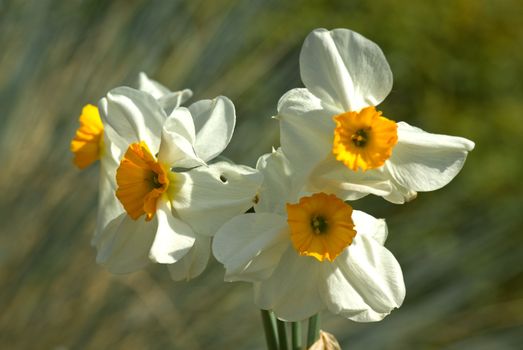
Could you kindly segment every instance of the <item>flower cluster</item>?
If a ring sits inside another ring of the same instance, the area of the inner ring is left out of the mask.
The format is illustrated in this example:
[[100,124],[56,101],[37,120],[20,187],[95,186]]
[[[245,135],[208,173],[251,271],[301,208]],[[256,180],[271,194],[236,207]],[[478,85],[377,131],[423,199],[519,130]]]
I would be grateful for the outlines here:
[[138,89],[120,87],[112,90],[98,102],[99,108],[92,106],[85,107],[80,118],[81,125],[70,147],[75,154],[75,164],[84,166],[100,158],[101,165],[99,207],[96,231],[92,241],[98,252],[97,261],[114,273],[128,273],[146,266],[150,261],[168,265],[173,280],[193,279],[204,271],[210,256],[211,238],[219,227],[233,216],[244,212],[252,207],[256,193],[262,182],[262,177],[257,170],[216,159],[231,140],[236,118],[234,105],[227,97],[219,96],[212,100],[200,100],[186,107],[179,106],[192,96],[191,90],[172,92],[141,74]]
[[225,266],[225,281],[252,281],[256,305],[263,310],[272,310],[280,320],[299,321],[325,310],[359,322],[379,321],[403,303],[406,287],[399,263],[384,245],[388,232],[386,221],[352,208],[353,201],[371,193],[398,204],[413,200],[419,192],[436,190],[450,182],[461,169],[475,143],[463,138],[429,133],[403,122],[394,122],[376,108],[392,90],[392,73],[382,51],[375,43],[348,29],[317,29],[307,35],[299,59],[301,77],[305,88],[290,89],[279,101],[275,118],[279,121],[281,147],[260,157],[255,169],[218,159],[232,137],[236,117],[233,102],[222,96],[181,107],[192,95],[191,90],[173,92],[141,73],[137,89],[122,86],[112,90],[96,106],[88,105],[83,109],[77,133],[71,144],[75,164],[81,169],[100,159],[100,189],[97,225],[92,242],[97,250],[97,261],[115,273],[129,273],[153,262],[167,265],[173,280],[192,279],[203,272],[211,253]]

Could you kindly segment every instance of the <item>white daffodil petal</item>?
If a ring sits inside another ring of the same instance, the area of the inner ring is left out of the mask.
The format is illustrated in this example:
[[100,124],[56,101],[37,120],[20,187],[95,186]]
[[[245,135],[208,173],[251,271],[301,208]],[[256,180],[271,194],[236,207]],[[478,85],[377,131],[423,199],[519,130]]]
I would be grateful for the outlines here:
[[325,160],[319,163],[311,172],[309,187],[311,192],[317,192],[334,193],[340,198],[344,200],[355,200],[363,197],[369,194],[373,194],[379,196],[385,196],[390,194],[393,188],[389,179],[387,179],[386,175],[381,169],[369,170],[365,172],[359,171],[356,172],[349,169],[342,163],[338,161],[330,154]]
[[231,140],[235,125],[236,119],[235,109],[234,104],[226,97],[220,96],[212,100],[201,100],[188,107],[194,119],[194,123],[196,128],[196,141],[194,145],[196,152],[201,159],[208,161],[214,158],[224,150]]
[[101,160],[102,162],[112,158],[111,166],[115,166],[114,172],[119,165],[122,155],[126,152],[130,142],[118,134],[116,132],[110,125],[106,124],[104,126],[104,133],[103,138],[104,150],[102,151]]
[[173,109],[178,107],[194,95],[190,89],[186,89],[172,92],[168,88],[154,80],[150,79],[144,72],[139,73],[138,86],[138,90],[148,93],[156,99],[161,107],[162,107],[168,115]]
[[204,271],[209,259],[211,250],[210,245],[211,245],[211,241],[210,237],[205,237],[200,235],[196,235],[196,239],[192,248],[183,258],[174,264],[167,265],[172,279],[176,281],[189,280],[199,276]]
[[176,173],[177,191],[174,195],[173,202],[174,207],[180,218],[186,222],[199,234],[207,236],[212,236],[220,226],[234,216],[245,212],[254,205],[255,196],[263,180],[262,175],[254,169],[244,166],[230,164],[226,162],[219,162],[206,166],[198,167],[182,173]]
[[107,156],[103,156],[101,160],[99,183],[99,192],[96,229],[91,244],[96,247],[99,238],[104,229],[111,221],[124,212],[124,209],[118,200],[115,195],[116,186],[115,179],[116,169],[118,165],[113,157]]
[[140,72],[138,79],[138,89],[151,95],[153,98],[158,99],[171,92],[168,88],[154,80],[149,78],[144,72]]
[[319,292],[323,301],[327,307],[332,313],[340,315],[344,317],[352,317],[370,308],[368,304],[364,300],[358,291],[352,286],[350,282],[341,270],[338,268],[336,263],[326,263],[321,265],[321,275],[319,288]]
[[[391,177],[390,182],[392,188],[389,194],[383,196],[383,198],[392,203],[397,204],[403,204],[412,200],[417,197],[417,192],[403,186],[398,183],[395,179]],[[388,169],[387,162],[384,169]],[[390,176],[390,171],[387,171],[387,175]]]
[[306,178],[317,163],[325,159],[332,151],[332,146],[335,124],[332,117],[342,111],[325,108],[319,99],[313,95],[306,89],[294,89],[287,92],[280,100],[278,104],[278,117],[280,124],[280,137],[281,147],[283,152],[289,160],[293,170],[293,176],[297,178],[296,181],[301,182],[302,178]]
[[190,110],[184,107],[180,107],[173,110],[165,122],[164,127],[173,133],[176,133],[182,136],[186,139],[192,144],[194,144],[196,139],[196,131],[194,121],[192,116]]
[[390,313],[379,313],[375,311],[367,304],[359,293],[353,287],[342,271],[338,268],[336,264],[322,264],[322,281],[320,285],[320,294],[327,308],[333,313],[350,319],[357,322],[373,322],[381,320]]
[[[151,151],[156,152],[159,148],[162,125],[166,117],[164,111],[152,96],[146,93],[127,87],[121,87],[111,90],[106,97],[101,99],[99,103],[99,109],[103,123],[109,125],[120,137],[126,141],[126,147],[131,143],[145,141]],[[124,148],[122,152],[127,151]]]
[[303,83],[311,92],[325,102],[342,107],[343,111],[357,111],[368,106],[375,106],[382,102],[389,93],[392,87],[392,73],[383,52],[376,44],[357,33],[346,29],[335,29],[331,31],[324,29],[316,29],[309,34],[305,40],[300,55],[300,70]]
[[354,223],[357,234],[372,238],[382,245],[384,244],[387,238],[388,234],[388,229],[386,223],[384,219],[378,219],[364,212],[357,210],[353,210],[352,214],[352,218]]
[[256,168],[263,174],[263,183],[258,192],[258,202],[254,205],[256,213],[267,212],[282,214],[286,214],[286,202],[293,201],[291,192],[293,192],[288,161],[279,148],[278,150],[261,156],[258,160]]
[[158,97],[158,102],[163,109],[164,109],[167,114],[169,114],[176,108],[180,106],[189,99],[193,96],[193,92],[189,89],[185,89],[180,91],[170,92],[159,98]]
[[389,160],[386,164],[386,168],[399,185],[413,191],[430,191],[438,189],[446,185],[456,176],[463,166],[468,152],[474,148],[474,143],[464,138],[427,133],[420,129],[411,126],[401,121],[398,125],[398,141]]
[[236,216],[222,226],[215,235],[212,247],[213,253],[217,260],[224,265],[226,272],[225,281],[252,281],[265,279],[271,275],[289,243],[288,237],[289,235],[287,223],[285,217],[268,213],[253,213]]
[[104,265],[113,273],[120,274],[133,272],[145,266],[149,263],[149,251],[154,239],[154,235],[157,225],[156,218],[147,223],[142,217],[135,221],[129,217],[126,213],[123,213],[108,224],[103,231],[97,243],[98,254],[96,259],[98,263]]
[[383,320],[390,313],[380,313],[376,312],[371,309],[369,309],[361,312],[353,316],[348,316],[347,318],[353,321],[358,322],[377,322]]
[[[405,287],[402,273],[400,265],[394,257],[388,250],[375,240],[365,235],[358,235],[358,233],[352,243],[334,262],[347,281],[361,297],[362,299],[374,312],[386,314],[401,305],[405,296]],[[344,308],[344,305],[339,304],[339,307]],[[347,305],[348,308],[352,308],[352,305]]]
[[158,218],[158,225],[155,237],[149,253],[150,259],[158,263],[165,264],[171,264],[175,263],[181,259],[187,254],[194,244],[195,239],[193,231],[188,225],[179,219],[173,216],[168,202],[163,200],[159,200],[158,207],[156,214]]
[[173,167],[189,168],[205,164],[204,161],[197,156],[194,148],[195,134],[194,124],[189,110],[183,107],[175,109],[167,119],[163,127],[162,134],[162,140],[158,156],[158,160]]
[[278,318],[287,321],[299,321],[307,318],[319,312],[324,307],[319,294],[318,287],[321,265],[318,261],[311,257],[303,256],[299,256],[291,245],[284,253],[277,267],[269,278],[261,282],[255,289],[255,303],[262,309],[269,310],[273,310]]

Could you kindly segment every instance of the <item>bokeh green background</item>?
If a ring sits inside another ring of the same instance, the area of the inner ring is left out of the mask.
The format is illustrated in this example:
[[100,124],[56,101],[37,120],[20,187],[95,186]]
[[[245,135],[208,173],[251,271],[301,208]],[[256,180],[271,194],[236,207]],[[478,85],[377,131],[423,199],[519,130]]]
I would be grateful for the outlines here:
[[450,185],[439,191],[421,194],[412,202],[398,207],[375,197],[354,202],[354,207],[387,219],[390,233],[387,245],[403,267],[408,292],[403,306],[380,323],[359,324],[327,314],[322,315],[324,329],[335,334],[346,349],[523,349],[523,156],[523,4],[520,0],[376,1],[263,0],[249,1],[106,1],[0,0],[0,349],[261,349],[265,345],[258,311],[253,304],[250,285],[222,283],[223,269],[214,261],[200,278],[186,283],[173,283],[164,267],[157,265],[131,275],[113,276],[95,263],[95,252],[89,243],[95,224],[98,165],[81,172],[72,166],[69,146],[82,105],[95,102],[112,87],[132,84],[141,70],[173,89],[192,88],[195,100],[225,94],[236,103],[238,119],[236,134],[225,154],[234,161],[254,165],[258,156],[278,145],[278,124],[269,117],[274,114],[279,97],[288,89],[300,86],[298,56],[302,41],[311,29],[343,27],[358,31],[382,46],[395,76],[393,91],[380,108],[390,119],[406,121],[432,132],[463,136],[477,142],[462,171]]

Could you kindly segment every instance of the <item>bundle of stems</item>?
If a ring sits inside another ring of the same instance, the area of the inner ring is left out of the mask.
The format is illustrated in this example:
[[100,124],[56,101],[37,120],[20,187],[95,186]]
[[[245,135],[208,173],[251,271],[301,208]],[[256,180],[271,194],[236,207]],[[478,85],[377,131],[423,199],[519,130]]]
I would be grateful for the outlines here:
[[[262,321],[265,333],[266,341],[268,350],[298,350],[309,349],[319,337],[319,314],[314,315],[308,319],[305,347],[304,347],[302,331],[302,321],[292,322],[287,322],[276,319],[276,318],[273,312],[269,310],[261,310]],[[289,347],[288,328],[288,324],[290,324],[291,335],[290,340],[290,345]]]

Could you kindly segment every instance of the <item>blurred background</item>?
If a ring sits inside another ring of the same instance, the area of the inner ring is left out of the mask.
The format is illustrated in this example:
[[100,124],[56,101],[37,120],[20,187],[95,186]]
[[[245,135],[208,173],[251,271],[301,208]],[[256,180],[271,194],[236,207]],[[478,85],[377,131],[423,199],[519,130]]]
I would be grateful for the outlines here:
[[335,334],[346,349],[523,349],[523,77],[523,4],[520,0],[383,1],[259,0],[118,1],[0,0],[0,349],[261,349],[265,346],[259,313],[253,303],[250,285],[222,283],[224,271],[214,260],[202,277],[186,283],[173,283],[164,267],[157,265],[129,275],[114,276],[95,263],[95,251],[89,244],[95,224],[98,164],[82,172],[73,167],[69,146],[83,104],[95,102],[114,86],[134,85],[140,70],[172,89],[191,88],[195,94],[193,100],[224,94],[236,103],[238,119],[236,134],[225,155],[235,161],[253,166],[258,156],[278,145],[278,124],[269,117],[275,114],[278,97],[291,88],[300,87],[298,56],[302,41],[313,28],[351,28],[378,43],[388,59],[395,77],[393,91],[380,108],[389,119],[403,120],[431,132],[462,136],[477,142],[463,170],[452,183],[440,191],[420,194],[414,202],[399,206],[371,197],[353,203],[354,207],[387,219],[390,233],[387,245],[402,265],[408,292],[403,306],[380,323],[360,324],[325,313],[322,317],[322,328]]

